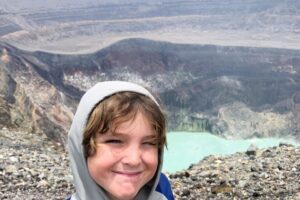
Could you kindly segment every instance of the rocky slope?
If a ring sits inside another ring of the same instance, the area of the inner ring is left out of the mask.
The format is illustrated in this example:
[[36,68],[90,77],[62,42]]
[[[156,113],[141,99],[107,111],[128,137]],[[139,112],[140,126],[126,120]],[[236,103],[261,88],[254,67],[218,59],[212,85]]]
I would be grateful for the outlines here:
[[294,50],[241,47],[228,47],[205,45],[183,45],[139,39],[131,39],[122,41],[92,54],[68,55],[23,51],[6,44],[0,44],[0,77],[1,81],[0,92],[0,126],[21,127],[34,132],[44,132],[50,138],[63,143],[71,122],[77,104],[83,92],[97,82],[107,80],[123,80],[135,82],[150,88],[159,96],[168,114],[169,122],[169,130],[182,131],[206,131],[229,138],[238,138],[284,136],[288,135],[300,139],[300,51]]
[[187,170],[170,175],[175,194],[180,199],[256,199],[291,199],[295,200],[300,199],[300,149],[288,144],[280,144],[279,146],[266,149],[252,149],[246,152],[233,154],[233,155],[223,157],[215,156],[208,156],[198,163],[193,165]]
[[24,199],[63,199],[74,189],[71,182],[72,178],[69,172],[68,159],[65,152],[61,146],[55,144],[42,134],[40,135],[14,130],[15,131],[4,128],[0,130],[0,199],[8,199],[6,200],[17,199],[19,200]]
[[[266,149],[258,149],[223,157],[215,156],[208,156],[198,163],[192,165],[189,169],[175,173],[169,175],[175,196],[177,200],[220,199],[284,199],[295,200],[300,199],[300,148],[288,145],[282,144],[279,146]],[[18,200],[29,199],[63,199],[73,192],[72,177],[69,170],[67,154],[62,147],[54,143],[42,135],[33,134],[15,130],[9,130],[3,127],[0,131],[0,199],[13,199]]]

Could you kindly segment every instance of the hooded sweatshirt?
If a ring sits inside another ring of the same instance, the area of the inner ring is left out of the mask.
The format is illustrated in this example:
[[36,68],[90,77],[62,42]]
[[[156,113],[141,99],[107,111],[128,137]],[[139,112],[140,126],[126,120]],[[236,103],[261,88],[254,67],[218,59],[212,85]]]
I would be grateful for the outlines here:
[[[81,99],[74,117],[68,136],[68,141],[67,145],[69,153],[71,169],[74,181],[76,192],[72,195],[71,200],[109,200],[109,199],[103,189],[93,180],[89,174],[86,161],[84,154],[84,149],[82,144],[83,134],[89,115],[95,106],[106,97],[119,92],[131,91],[145,95],[149,97],[158,104],[154,97],[144,87],[132,83],[120,81],[108,81],[98,83],[86,92]],[[155,190],[158,183],[160,174],[161,172],[163,155],[159,155],[160,159],[159,164],[155,177],[155,181],[149,187],[149,184],[145,185],[139,192],[135,199],[138,200],[166,200],[167,198],[163,195]],[[162,150],[160,154],[164,154]]]

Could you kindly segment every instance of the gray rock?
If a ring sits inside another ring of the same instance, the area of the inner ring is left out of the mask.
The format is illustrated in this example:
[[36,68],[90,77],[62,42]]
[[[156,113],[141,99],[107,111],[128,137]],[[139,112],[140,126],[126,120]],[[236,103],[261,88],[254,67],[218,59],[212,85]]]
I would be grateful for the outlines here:
[[17,167],[13,165],[9,165],[5,167],[5,170],[4,170],[6,174],[16,174],[17,172]]
[[246,153],[248,156],[255,156],[257,151],[257,148],[255,144],[251,144],[247,150]]

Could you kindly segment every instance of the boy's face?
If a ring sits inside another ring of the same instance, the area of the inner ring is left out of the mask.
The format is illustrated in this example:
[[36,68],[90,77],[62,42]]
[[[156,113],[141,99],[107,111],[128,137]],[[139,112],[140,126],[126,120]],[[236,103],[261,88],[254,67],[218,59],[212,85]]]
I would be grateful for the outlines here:
[[120,124],[114,133],[108,132],[102,135],[99,135],[97,139],[97,148],[95,154],[87,158],[87,164],[90,175],[101,187],[105,189],[108,195],[111,199],[126,200],[134,198],[142,187],[152,179],[157,169],[158,163],[158,150],[155,132],[149,123],[148,119],[144,117],[142,113],[138,112],[134,120],[133,120]]

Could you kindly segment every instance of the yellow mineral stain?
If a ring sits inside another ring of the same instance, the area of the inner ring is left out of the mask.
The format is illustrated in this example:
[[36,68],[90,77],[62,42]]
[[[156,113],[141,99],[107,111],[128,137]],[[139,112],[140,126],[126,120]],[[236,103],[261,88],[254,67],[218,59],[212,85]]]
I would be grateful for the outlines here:
[[1,55],[0,60],[6,64],[10,62],[10,56],[9,56],[6,48],[3,48],[2,51]]

